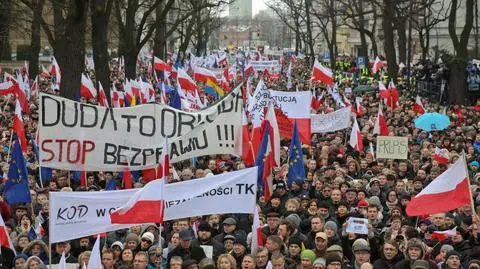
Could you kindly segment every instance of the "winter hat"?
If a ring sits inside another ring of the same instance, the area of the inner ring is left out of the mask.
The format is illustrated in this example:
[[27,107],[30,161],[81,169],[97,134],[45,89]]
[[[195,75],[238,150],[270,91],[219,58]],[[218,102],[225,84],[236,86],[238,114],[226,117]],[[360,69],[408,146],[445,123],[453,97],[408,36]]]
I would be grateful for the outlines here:
[[338,229],[338,227],[336,223],[332,221],[327,221],[324,226],[324,229],[330,229],[334,231],[336,233]]
[[326,266],[326,260],[324,258],[318,257],[320,258],[315,259],[314,263],[313,261],[313,266],[318,265],[320,265],[325,268]]
[[343,248],[341,246],[337,244],[335,244],[331,245],[331,246],[327,248],[326,252],[328,253],[337,252],[343,253]]
[[115,247],[113,246],[118,246],[120,249],[121,250],[125,249],[124,248],[123,244],[119,241],[114,241],[116,242],[112,243],[111,248]]
[[429,269],[430,265],[429,267],[429,262],[425,260],[416,260],[413,264],[412,269]]
[[360,200],[357,204],[358,209],[359,208],[362,207],[368,207],[369,205],[368,201],[367,201],[364,199]]
[[312,250],[306,249],[301,252],[301,259],[307,259],[311,261],[313,265],[314,260],[315,262],[316,256],[316,255]]
[[133,241],[137,242],[138,245],[140,242],[138,235],[134,233],[130,233],[126,236],[125,243],[128,243],[129,241]]
[[411,238],[407,243],[407,249],[414,247],[420,248],[422,251],[422,255],[424,255],[424,245],[422,241],[416,238]]
[[141,239],[144,240],[144,239],[150,241],[150,242],[152,245],[155,240],[155,236],[150,232],[146,232],[142,235]]
[[296,215],[295,213],[293,214],[291,214],[286,217],[285,220],[289,221],[295,225],[297,227],[299,227],[301,220],[297,213]]
[[15,264],[16,260],[19,259],[23,258],[25,261],[29,258],[28,257],[26,254],[22,253],[21,253],[16,256],[15,257],[13,260],[13,264]]
[[453,246],[452,246],[448,244],[443,244],[440,250],[441,251],[443,251],[447,253],[453,250],[454,250]]
[[327,266],[332,263],[335,262],[340,262],[342,265],[342,258],[336,253],[328,253],[325,258],[326,260],[326,266]]
[[461,258],[462,256],[460,253],[454,250],[450,250],[452,251],[447,252],[447,254],[445,258],[446,259],[447,259],[451,256],[458,256],[456,257]]
[[[353,252],[362,251],[366,251],[370,252],[371,251],[370,247],[368,243],[365,239],[361,238],[360,238],[356,240],[355,240],[352,246],[352,248]],[[328,263],[327,264],[328,266]]]
[[288,246],[296,244],[297,245],[300,247],[302,246],[302,240],[298,237],[294,236],[294,237],[289,238],[288,242]]

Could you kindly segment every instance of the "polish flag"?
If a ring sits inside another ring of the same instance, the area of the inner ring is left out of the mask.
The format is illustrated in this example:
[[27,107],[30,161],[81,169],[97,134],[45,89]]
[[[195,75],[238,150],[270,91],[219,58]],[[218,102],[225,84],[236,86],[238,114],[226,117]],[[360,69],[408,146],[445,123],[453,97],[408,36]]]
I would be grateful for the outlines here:
[[242,158],[246,166],[249,167],[253,165],[254,163],[254,156],[253,147],[251,139],[251,135],[248,129],[248,122],[245,110],[242,110]]
[[266,123],[267,121],[270,128],[270,142],[271,148],[273,155],[274,165],[276,166],[280,166],[280,134],[278,125],[273,105],[274,104],[270,103],[268,109],[265,119]]
[[44,65],[42,63],[42,70],[40,76],[46,78],[50,78],[51,76],[50,72],[46,69]]
[[6,81],[1,83],[0,84],[0,95],[4,95],[13,94],[15,91],[15,86],[13,82],[14,81]]
[[172,66],[172,70],[170,76],[175,79],[178,77],[178,72],[176,67],[174,66]]
[[383,68],[384,67],[383,63],[378,56],[375,59],[372,69],[372,73],[375,74],[381,69],[379,68]]
[[101,235],[99,234],[98,233],[96,240],[92,249],[91,253],[87,267],[89,269],[102,269],[104,268],[101,261],[101,254],[100,239]]
[[259,212],[258,205],[255,209],[253,218],[252,231],[252,238],[251,251],[252,255],[254,255],[259,246],[263,246],[262,232],[261,230],[262,228],[259,217]]
[[60,89],[61,79],[61,71],[59,66],[54,56],[52,59],[52,61],[51,68],[49,73],[54,80],[52,82],[52,89],[54,90],[58,90]]
[[0,216],[0,244],[2,247],[9,248],[16,254],[16,252],[14,247],[9,237],[7,228],[1,215]]
[[163,198],[164,194],[164,186],[166,179],[168,168],[169,160],[167,139],[165,138],[160,161],[161,166],[164,168],[160,179],[154,180],[148,183],[131,197],[127,203],[121,206],[110,215],[112,224],[133,224],[156,223],[162,223],[164,214],[164,202]]
[[31,90],[30,88],[31,93],[30,100],[32,100],[32,98],[36,96],[39,92],[38,75],[37,75],[31,86]]
[[193,70],[194,70],[194,80],[199,81],[205,83],[207,83],[208,80],[210,80],[216,84],[217,82],[216,75],[211,71],[205,68],[195,66]]
[[195,90],[199,89],[198,88],[194,80],[188,75],[184,69],[180,68],[178,70],[177,79],[178,83],[182,89],[193,94]]
[[170,65],[157,57],[154,57],[154,69],[157,71],[164,71],[171,72],[172,69],[171,69]]
[[365,111],[361,103],[362,103],[363,99],[364,98],[358,97],[356,97],[355,101],[356,105],[356,109],[355,114],[356,112],[357,117],[362,117],[365,113]]
[[16,100],[15,113],[13,123],[13,129],[14,131],[17,135],[19,139],[22,150],[25,154],[27,151],[27,143],[25,135],[23,118],[22,113],[22,109],[19,101],[18,99]]
[[81,96],[86,98],[87,100],[94,99],[97,97],[97,91],[91,79],[82,73],[81,84],[80,92]]
[[109,107],[109,104],[104,90],[101,83],[99,81],[99,88],[98,101],[101,106],[105,107]]
[[350,135],[350,139],[349,143],[354,150],[358,151],[362,151],[363,149],[363,137],[360,131],[356,118],[354,118],[354,123],[352,127],[352,130]]
[[389,132],[388,126],[385,118],[383,114],[383,107],[380,101],[378,112],[376,121],[374,126],[373,133],[373,134],[377,134],[381,136],[388,136]]
[[417,95],[416,98],[415,104],[413,106],[413,111],[419,114],[424,114],[426,111],[424,107],[423,106],[420,96]]
[[324,92],[322,92],[322,93],[318,98],[313,95],[312,94],[311,108],[314,112],[314,114],[317,114],[318,110],[321,106],[324,100],[323,101]]
[[446,149],[441,149],[437,147],[436,146],[434,154],[432,155],[432,159],[436,161],[440,164],[448,165],[450,162],[449,151]]
[[462,156],[448,169],[429,184],[417,195],[413,198],[406,208],[406,212],[408,216],[415,216],[442,213],[450,211],[471,203],[472,199],[470,192],[470,187],[468,173],[466,169],[466,163],[464,157]]
[[116,108],[123,107],[125,102],[124,98],[124,93],[125,92],[116,90],[115,86],[113,86],[111,92],[111,101],[112,107]]
[[255,70],[254,69],[252,65],[250,64],[252,63],[247,63],[244,69],[245,76],[247,77],[253,74]]
[[332,85],[334,82],[334,75],[330,68],[325,67],[319,63],[317,59],[316,58],[312,71],[312,80],[316,80],[322,82],[327,85]]
[[439,241],[443,241],[455,235],[456,235],[456,228],[458,227],[454,227],[454,228],[449,230],[443,231],[434,231],[432,234],[431,239],[438,239]]

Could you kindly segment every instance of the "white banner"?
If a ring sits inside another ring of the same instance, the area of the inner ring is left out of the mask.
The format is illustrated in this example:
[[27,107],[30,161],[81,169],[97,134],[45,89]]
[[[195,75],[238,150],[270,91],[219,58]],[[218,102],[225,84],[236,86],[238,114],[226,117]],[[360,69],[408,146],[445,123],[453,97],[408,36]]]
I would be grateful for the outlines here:
[[[169,220],[201,215],[235,213],[244,213],[253,214],[256,205],[257,177],[257,166],[238,171],[177,183],[165,185],[164,197],[166,201],[165,220]],[[127,228],[134,225],[111,224],[110,213],[120,206],[125,204],[138,189],[128,190],[93,192],[50,192],[50,233],[51,243],[59,242],[110,231]]]
[[311,114],[311,133],[323,133],[332,132],[344,129],[349,127],[351,122],[351,107],[346,107],[327,114]]
[[241,155],[241,144],[242,138],[241,117],[242,101],[240,85],[216,104],[203,110],[191,113],[178,110],[164,104],[148,104],[125,108],[108,108],[80,103],[60,97],[44,94],[40,94],[40,118],[39,122],[40,160],[41,166],[60,169],[96,171],[100,170],[121,171],[127,167],[133,170],[137,170],[156,167],[159,162],[164,138],[168,136],[171,162],[177,162],[196,156],[219,154],[230,154]]
[[281,70],[281,65],[280,65],[278,60],[272,60],[270,61],[250,61],[249,63],[251,64],[255,71],[264,71],[266,68],[270,73],[272,70],[272,69],[277,72]]
[[281,108],[281,109],[286,116],[291,119],[308,119],[310,116],[310,105],[312,97],[312,93],[309,91],[296,92],[292,92],[278,91],[270,90],[270,96],[274,101],[276,106]]

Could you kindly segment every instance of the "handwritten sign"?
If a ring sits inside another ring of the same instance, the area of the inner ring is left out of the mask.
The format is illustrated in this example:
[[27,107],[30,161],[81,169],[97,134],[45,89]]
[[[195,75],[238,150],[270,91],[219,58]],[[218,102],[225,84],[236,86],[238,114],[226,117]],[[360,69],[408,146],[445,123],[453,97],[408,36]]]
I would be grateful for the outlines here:
[[377,158],[392,159],[408,159],[408,137],[382,136],[377,136],[377,145],[376,150]]

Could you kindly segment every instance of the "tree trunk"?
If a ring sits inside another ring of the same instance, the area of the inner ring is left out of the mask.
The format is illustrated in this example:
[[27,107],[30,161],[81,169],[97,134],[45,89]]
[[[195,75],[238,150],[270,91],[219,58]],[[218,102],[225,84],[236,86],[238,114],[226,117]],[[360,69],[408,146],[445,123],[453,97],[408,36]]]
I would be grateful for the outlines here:
[[95,64],[95,73],[96,81],[101,83],[104,89],[107,100],[110,100],[110,74],[108,48],[108,28],[110,13],[110,11],[114,0],[91,0],[90,8],[91,10],[92,36],[93,59]]
[[388,74],[389,78],[395,78],[397,74],[397,68],[395,46],[394,42],[393,19],[394,14],[393,5],[394,5],[393,0],[384,0],[384,7],[382,21],[383,28],[384,34],[384,50],[388,65]]
[[477,1],[471,0],[467,0],[465,6],[466,13],[465,16],[465,23],[459,39],[456,33],[456,20],[458,0],[452,0],[452,2],[448,24],[449,33],[456,53],[450,65],[449,85],[448,89],[449,93],[449,103],[454,104],[462,105],[466,103],[466,90],[467,86],[465,72],[468,59],[468,42],[471,31],[473,27],[473,16],[474,4]]
[[0,8],[0,60],[11,60],[11,49],[9,41],[9,32],[10,28],[11,12],[10,13],[12,0],[5,0],[1,2],[2,6]]
[[313,0],[305,0],[306,23],[307,25],[307,38],[309,51],[308,55],[309,53],[310,64],[313,64],[314,54],[314,46],[311,23],[310,13],[312,3],[310,2]]
[[406,27],[405,28],[406,22],[407,21],[402,18],[398,18],[399,21],[396,28],[397,28],[397,35],[398,37],[397,42],[398,46],[399,62],[402,63],[406,64],[407,62],[407,46],[408,40],[407,42]]
[[329,13],[331,17],[332,27],[331,39],[330,60],[330,65],[331,69],[335,72],[336,68],[336,64],[337,46],[336,42],[337,28],[335,9],[335,2],[334,0],[330,0],[330,2]]
[[[55,44],[56,46],[55,55],[62,72],[60,91],[60,96],[70,99],[78,99],[81,81],[81,75],[84,69],[85,59],[85,36],[88,5],[88,0],[70,0],[67,5],[54,8],[55,32],[56,40]],[[64,13],[69,14],[64,19]],[[55,3],[60,2],[55,0]],[[66,13],[64,8],[67,8]],[[60,25],[56,23],[61,23]]]
[[359,55],[359,56],[363,56],[366,61],[369,59],[368,56],[368,45],[366,39],[364,13],[362,1],[363,0],[359,0],[361,1],[358,1],[358,17],[359,30],[361,45],[362,49],[360,50],[362,51]]
[[138,53],[134,48],[130,47],[127,46],[124,55],[125,59],[125,78],[134,79],[135,79],[136,75],[136,65]]
[[154,48],[153,46],[154,55],[158,57],[163,60],[165,60],[166,56],[167,49],[166,48],[166,16],[162,19],[160,19],[164,6],[163,2],[156,7],[156,15],[155,28],[156,26],[154,41]]
[[45,0],[38,0],[33,3],[34,7],[32,11],[33,11],[33,16],[31,28],[31,40],[30,44],[29,65],[29,74],[31,79],[33,79],[38,75],[39,69],[39,62],[38,57],[41,47],[41,38],[40,34],[41,28],[42,14]]

